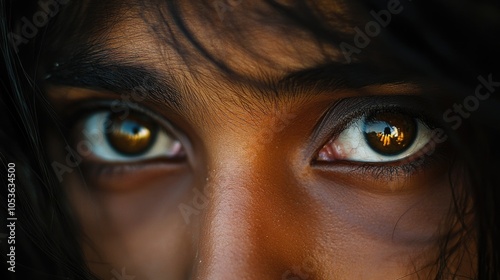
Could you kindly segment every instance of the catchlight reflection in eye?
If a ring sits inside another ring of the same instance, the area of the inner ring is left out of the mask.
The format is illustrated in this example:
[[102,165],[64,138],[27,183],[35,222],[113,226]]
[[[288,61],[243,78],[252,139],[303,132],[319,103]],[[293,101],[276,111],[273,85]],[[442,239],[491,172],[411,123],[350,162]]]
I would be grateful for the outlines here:
[[340,160],[358,162],[386,162],[397,161],[411,156],[419,151],[423,148],[431,141],[432,135],[431,129],[419,119],[410,116],[402,113],[379,112],[366,115],[358,119],[341,132],[337,137],[329,141],[318,153],[317,160],[331,162]]
[[83,119],[82,124],[84,133],[80,136],[90,142],[91,150],[93,157],[107,161],[139,161],[154,158],[160,158],[174,159],[184,156],[184,151],[181,142],[172,136],[153,119],[144,114],[136,112],[132,112],[126,116],[123,116],[109,112],[101,111],[89,115]]
[[364,135],[369,146],[378,153],[389,156],[399,154],[405,151],[414,141],[417,135],[417,124],[414,118],[405,115],[392,113],[375,113],[366,118],[364,128]]

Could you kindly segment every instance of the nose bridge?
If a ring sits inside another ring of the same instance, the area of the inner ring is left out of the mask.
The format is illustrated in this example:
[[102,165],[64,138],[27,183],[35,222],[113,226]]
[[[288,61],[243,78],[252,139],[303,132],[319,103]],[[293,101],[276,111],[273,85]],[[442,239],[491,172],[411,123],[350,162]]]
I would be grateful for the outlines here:
[[211,179],[209,186],[210,191],[209,196],[209,204],[203,216],[201,223],[201,232],[198,244],[198,254],[197,271],[198,279],[227,279],[225,277],[238,275],[238,278],[245,279],[240,276],[242,272],[250,270],[247,266],[251,264],[252,255],[259,246],[255,242],[257,239],[252,229],[256,227],[258,222],[254,218],[254,213],[255,209],[254,200],[258,198],[248,190],[246,186],[250,182],[242,182],[244,176],[233,173],[232,179],[225,175],[217,176],[217,179]]
[[209,175],[206,187],[208,192],[208,206],[202,216],[198,246],[198,257],[196,268],[198,279],[254,279],[255,275],[245,274],[255,269],[251,267],[258,256],[262,255],[260,242],[264,241],[258,235],[256,229],[266,227],[265,221],[259,220],[259,206],[267,204],[261,180],[262,173],[257,172],[255,158],[247,156],[244,148],[234,145],[223,151],[219,151],[211,160]]
[[[200,233],[197,246],[198,250],[194,271],[195,275],[194,279],[267,279],[272,275],[272,279],[281,279],[281,274],[286,271],[287,263],[292,263],[293,254],[283,254],[288,250],[294,250],[293,245],[294,234],[283,235],[279,232],[292,232],[287,230],[291,216],[286,216],[286,201],[280,195],[280,185],[285,184],[286,176],[281,176],[279,171],[270,169],[270,161],[262,147],[255,147],[249,148],[243,141],[229,147],[222,145],[213,151],[209,161],[210,170],[206,187],[208,191],[208,204],[202,216],[200,228]],[[297,254],[302,250],[296,249]]]

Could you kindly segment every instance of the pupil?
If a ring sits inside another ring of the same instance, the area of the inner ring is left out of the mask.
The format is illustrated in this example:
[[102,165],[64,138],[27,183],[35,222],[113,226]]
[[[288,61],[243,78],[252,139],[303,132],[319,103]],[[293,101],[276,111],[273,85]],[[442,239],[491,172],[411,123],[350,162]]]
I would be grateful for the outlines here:
[[415,139],[417,134],[417,125],[415,119],[404,114],[392,113],[376,113],[369,116],[365,119],[364,134],[367,143],[373,150],[382,155],[391,156],[399,154],[407,150],[411,145]]
[[386,127],[384,130],[384,134],[387,135],[391,134],[391,130],[390,127]]
[[106,133],[107,141],[116,152],[128,156],[138,155],[147,151],[154,142],[158,131],[158,126],[151,120],[145,116],[131,113],[126,119],[122,119],[119,115],[110,114],[109,119],[111,125],[109,131]]

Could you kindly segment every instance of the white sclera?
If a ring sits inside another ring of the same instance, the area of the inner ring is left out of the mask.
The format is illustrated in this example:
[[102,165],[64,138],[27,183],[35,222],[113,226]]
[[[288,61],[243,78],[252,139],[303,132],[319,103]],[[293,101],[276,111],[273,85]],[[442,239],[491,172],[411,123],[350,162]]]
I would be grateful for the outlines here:
[[140,161],[149,159],[162,157],[171,158],[176,156],[180,151],[182,146],[180,142],[166,133],[163,129],[159,130],[150,148],[147,149],[143,154],[130,156],[120,153],[114,149],[107,139],[106,134],[105,124],[111,113],[109,112],[97,112],[84,119],[83,124],[84,129],[83,134],[85,139],[91,143],[91,151],[94,156],[102,160],[117,162],[136,161]]
[[365,118],[364,116],[353,123],[343,131],[339,135],[331,144],[337,155],[341,156],[340,160],[346,160],[358,162],[388,162],[401,160],[416,153],[427,145],[432,138],[432,130],[427,127],[422,121],[416,119],[417,126],[416,133],[416,137],[412,144],[405,150],[399,154],[391,156],[383,155],[375,151],[370,147],[365,138],[363,129],[365,126]]

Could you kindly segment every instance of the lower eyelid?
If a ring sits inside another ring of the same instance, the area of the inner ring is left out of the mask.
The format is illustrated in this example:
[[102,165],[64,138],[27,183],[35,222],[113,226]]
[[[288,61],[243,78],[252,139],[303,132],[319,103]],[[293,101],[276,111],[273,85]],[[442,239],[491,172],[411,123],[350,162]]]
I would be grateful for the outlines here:
[[447,156],[437,154],[432,156],[409,162],[403,164],[399,163],[384,164],[376,163],[363,163],[339,162],[334,165],[322,162],[317,162],[312,165],[314,172],[328,181],[340,183],[354,189],[360,189],[372,193],[388,194],[398,192],[415,191],[415,190],[429,187],[433,181],[445,175],[447,171],[450,162]]
[[[451,147],[446,143],[444,143],[433,137],[422,149],[410,156],[397,161],[387,162],[355,162],[346,160],[342,160],[334,162],[316,161],[311,161],[311,167],[330,180],[334,181],[351,182],[351,185],[356,188],[360,187],[371,192],[393,192],[401,189],[409,183],[415,180],[426,181],[422,178],[436,178],[447,172],[450,162]],[[407,189],[418,188],[418,185],[413,187],[404,187]],[[372,185],[379,187],[371,187]]]
[[114,164],[98,162],[83,162],[81,168],[85,179],[88,185],[100,190],[113,191],[124,191],[144,188],[144,186],[152,185],[154,181],[170,180],[174,180],[188,174],[189,166],[185,161],[173,162],[167,162],[157,159],[153,159],[148,161],[139,163],[130,163],[124,164],[116,163]]

